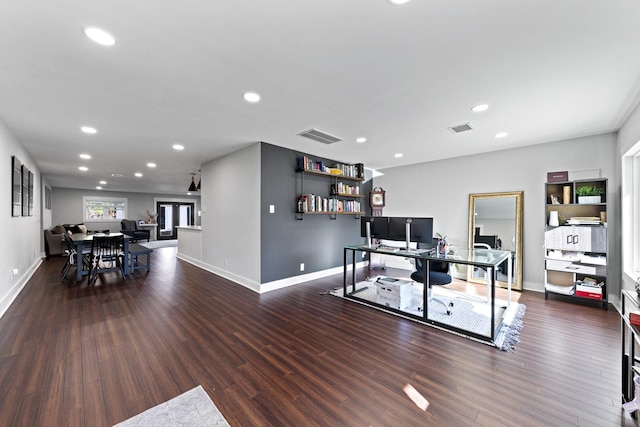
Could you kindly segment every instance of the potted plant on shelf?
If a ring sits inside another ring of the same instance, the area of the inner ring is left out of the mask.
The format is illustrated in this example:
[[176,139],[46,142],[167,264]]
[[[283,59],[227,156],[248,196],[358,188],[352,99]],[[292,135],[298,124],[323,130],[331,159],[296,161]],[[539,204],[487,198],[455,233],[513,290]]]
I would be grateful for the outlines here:
[[576,194],[578,197],[578,204],[592,204],[601,203],[601,197],[604,192],[604,188],[592,185],[584,185],[576,188]]

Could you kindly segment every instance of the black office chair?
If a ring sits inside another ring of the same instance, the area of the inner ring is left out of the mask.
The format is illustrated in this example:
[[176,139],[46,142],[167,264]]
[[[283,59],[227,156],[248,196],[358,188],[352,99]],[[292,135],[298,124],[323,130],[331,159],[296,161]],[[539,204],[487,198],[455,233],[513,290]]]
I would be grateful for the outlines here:
[[[446,309],[447,315],[451,315],[454,304],[453,301],[447,303],[441,299],[433,297],[432,292],[432,287],[446,285],[452,282],[452,278],[449,273],[449,263],[440,261],[430,261],[429,264],[430,268],[429,273],[429,280],[428,293],[427,297],[429,302],[436,302],[442,304]],[[411,279],[420,283],[424,283],[426,266],[422,259],[416,257],[415,261],[416,267],[416,271],[411,274]]]
[[94,235],[92,242],[90,260],[89,283],[95,282],[98,274],[113,271],[119,271],[124,279],[124,254],[123,250],[124,244],[124,239],[123,235],[111,236],[107,235],[103,236]]

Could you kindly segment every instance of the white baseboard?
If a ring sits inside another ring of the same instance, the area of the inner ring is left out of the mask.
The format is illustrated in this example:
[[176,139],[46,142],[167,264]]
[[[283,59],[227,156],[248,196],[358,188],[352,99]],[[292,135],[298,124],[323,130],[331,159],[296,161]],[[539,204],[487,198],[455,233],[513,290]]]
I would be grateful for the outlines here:
[[6,312],[11,305],[15,300],[26,284],[33,275],[37,269],[42,263],[43,259],[39,256],[24,274],[17,280],[15,284],[4,297],[0,301],[0,318],[3,317]]
[[181,259],[193,265],[239,284],[255,292],[260,293],[260,284],[247,278],[217,267],[213,266],[191,257],[178,253],[177,258]]
[[[194,258],[189,257],[183,254],[177,253],[177,258],[181,259],[193,265],[237,283],[257,293],[263,293],[302,283],[340,273],[344,270],[342,266],[329,269],[291,277],[261,284],[247,278],[214,266],[212,266]],[[365,266],[367,262],[358,262],[357,268]],[[351,265],[348,265],[348,270],[351,270]]]

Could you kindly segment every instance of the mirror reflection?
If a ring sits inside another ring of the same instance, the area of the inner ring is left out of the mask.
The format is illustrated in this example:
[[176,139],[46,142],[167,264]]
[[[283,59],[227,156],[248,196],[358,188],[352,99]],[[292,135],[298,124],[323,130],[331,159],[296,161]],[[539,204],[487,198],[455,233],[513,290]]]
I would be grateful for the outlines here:
[[[512,278],[512,289],[522,290],[522,207],[523,191],[518,192],[512,192],[469,194],[469,248],[480,247],[496,249],[511,252],[513,264]],[[472,282],[485,283],[486,279],[486,271],[476,268],[467,270],[467,280]],[[497,286],[507,287],[507,267],[505,262],[497,271]]]

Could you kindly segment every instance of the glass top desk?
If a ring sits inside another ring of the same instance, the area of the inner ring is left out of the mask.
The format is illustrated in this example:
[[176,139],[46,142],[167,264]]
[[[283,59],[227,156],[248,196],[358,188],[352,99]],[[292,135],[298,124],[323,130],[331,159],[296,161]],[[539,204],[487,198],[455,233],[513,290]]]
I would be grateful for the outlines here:
[[[389,249],[364,245],[344,246],[343,287],[343,297],[420,322],[484,341],[495,343],[496,338],[505,314],[511,303],[511,289],[512,257],[509,251],[486,249],[458,250],[455,255],[437,255],[434,251],[422,250],[404,250],[400,248]],[[418,283],[407,277],[394,278],[389,281],[383,276],[368,277],[358,281],[356,264],[358,252],[401,257],[411,260],[415,265],[415,259],[421,259],[428,272],[431,262],[441,262],[473,266],[486,270],[486,297],[480,297],[463,291],[459,292],[446,289],[447,285],[432,287],[433,297],[454,302],[453,313],[448,315],[445,308],[429,298],[428,293],[424,291],[429,288],[429,275],[425,273],[423,283]],[[496,278],[498,267],[504,263],[508,266],[507,299],[501,300],[496,298]]]

